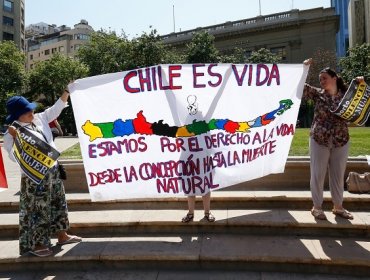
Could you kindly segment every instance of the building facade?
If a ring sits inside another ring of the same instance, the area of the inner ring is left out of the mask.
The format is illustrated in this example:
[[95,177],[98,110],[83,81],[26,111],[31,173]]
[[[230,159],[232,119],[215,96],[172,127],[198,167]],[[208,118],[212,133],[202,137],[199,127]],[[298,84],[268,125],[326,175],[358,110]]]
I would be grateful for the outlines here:
[[25,50],[25,9],[24,0],[0,0],[2,4],[1,11],[0,9],[0,14],[2,22],[0,26],[0,41],[10,40],[15,42],[19,49],[23,51]]
[[45,35],[52,34],[60,31],[62,29],[53,24],[52,25],[42,22],[34,24],[32,24],[28,25],[25,30],[26,39],[28,39],[34,37]]
[[335,8],[336,14],[340,15],[340,19],[339,30],[336,36],[336,53],[338,58],[343,57],[345,57],[348,50],[349,44],[349,40],[348,19],[348,9],[350,0],[331,0],[331,7]]
[[351,0],[349,6],[348,10],[349,30],[349,47],[353,47],[357,45],[360,45],[364,43],[370,43],[370,1],[366,0]]
[[[80,23],[74,25],[74,29],[64,26],[58,27],[56,32],[40,36],[35,36],[27,39],[27,61],[26,66],[27,70],[32,69],[37,62],[44,61],[50,59],[53,54],[58,53],[62,54],[69,57],[74,57],[76,53],[80,46],[85,44],[89,41],[90,37],[90,33],[93,32],[93,28],[90,26],[86,20],[81,20]],[[36,32],[35,30],[32,31]]]
[[219,24],[191,30],[169,34],[162,36],[163,42],[179,50],[184,50],[187,43],[191,41],[193,34],[196,32],[206,31],[215,37],[215,47],[224,54],[232,51],[237,47],[245,50],[247,57],[251,52],[261,48],[265,48],[278,55],[282,58],[282,62],[289,63],[301,63],[305,59],[312,56],[317,49],[322,49],[335,52],[336,48],[336,34],[339,29],[339,15],[336,14],[334,8],[317,8],[308,10],[293,10],[282,13],[274,14]]

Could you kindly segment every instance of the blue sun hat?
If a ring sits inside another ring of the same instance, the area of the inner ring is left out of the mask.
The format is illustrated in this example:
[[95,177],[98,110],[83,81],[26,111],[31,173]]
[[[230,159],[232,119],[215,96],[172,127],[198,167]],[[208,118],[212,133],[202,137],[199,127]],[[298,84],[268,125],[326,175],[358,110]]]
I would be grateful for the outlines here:
[[13,96],[7,100],[6,105],[8,116],[6,117],[6,121],[7,123],[11,123],[16,120],[22,115],[30,111],[34,110],[37,106],[37,105],[38,104],[29,102],[25,97],[21,96]]

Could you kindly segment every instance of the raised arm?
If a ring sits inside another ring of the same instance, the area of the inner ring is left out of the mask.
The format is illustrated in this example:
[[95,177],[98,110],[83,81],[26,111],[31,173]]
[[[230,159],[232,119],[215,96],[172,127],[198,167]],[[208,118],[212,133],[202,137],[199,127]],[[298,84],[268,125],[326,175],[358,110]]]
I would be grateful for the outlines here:
[[60,98],[65,104],[68,100],[68,98],[70,94],[69,90],[67,88],[65,89],[64,90]]

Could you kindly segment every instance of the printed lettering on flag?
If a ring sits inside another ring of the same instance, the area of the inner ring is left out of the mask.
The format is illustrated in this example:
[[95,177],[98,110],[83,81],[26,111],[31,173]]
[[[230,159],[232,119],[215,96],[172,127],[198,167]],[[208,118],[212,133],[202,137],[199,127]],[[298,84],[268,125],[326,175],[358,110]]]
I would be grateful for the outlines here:
[[16,160],[19,165],[24,173],[33,181],[38,184],[41,183],[44,178],[50,169],[58,158],[60,154],[57,150],[44,141],[40,139],[33,133],[29,129],[25,128],[15,122],[11,124],[17,128],[17,132],[15,140],[13,146],[13,153]]
[[361,126],[365,124],[370,115],[370,89],[368,85],[364,82],[358,83],[354,80],[352,80],[351,84],[337,108],[332,112],[351,123]]

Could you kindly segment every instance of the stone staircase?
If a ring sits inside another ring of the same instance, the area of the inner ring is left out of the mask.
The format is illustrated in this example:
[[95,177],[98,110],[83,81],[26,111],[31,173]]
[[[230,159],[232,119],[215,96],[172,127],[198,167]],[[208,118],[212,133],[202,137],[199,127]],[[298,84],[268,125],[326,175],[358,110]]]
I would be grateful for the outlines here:
[[[128,272],[141,273],[136,279],[173,279],[177,278],[206,279],[271,279],[303,279],[326,279],[331,276],[340,279],[370,279],[370,194],[352,194],[346,191],[344,206],[354,214],[354,220],[350,221],[335,217],[331,212],[330,192],[326,190],[324,207],[329,221],[316,221],[308,211],[312,205],[308,187],[309,167],[307,158],[289,158],[284,174],[276,174],[220,190],[212,193],[212,211],[218,220],[213,224],[202,219],[201,200],[198,199],[194,222],[187,224],[181,223],[181,219],[186,213],[186,198],[136,199],[123,201],[91,203],[88,192],[81,162],[65,161],[69,178],[66,184],[71,226],[70,232],[84,237],[83,243],[52,247],[56,256],[44,258],[18,255],[18,194],[16,190],[0,193],[0,277],[24,276],[35,275],[59,275],[58,279],[91,279],[86,277],[94,271],[103,277],[94,279],[119,279]],[[350,159],[347,166],[348,171],[366,172],[370,169],[365,159]]]

